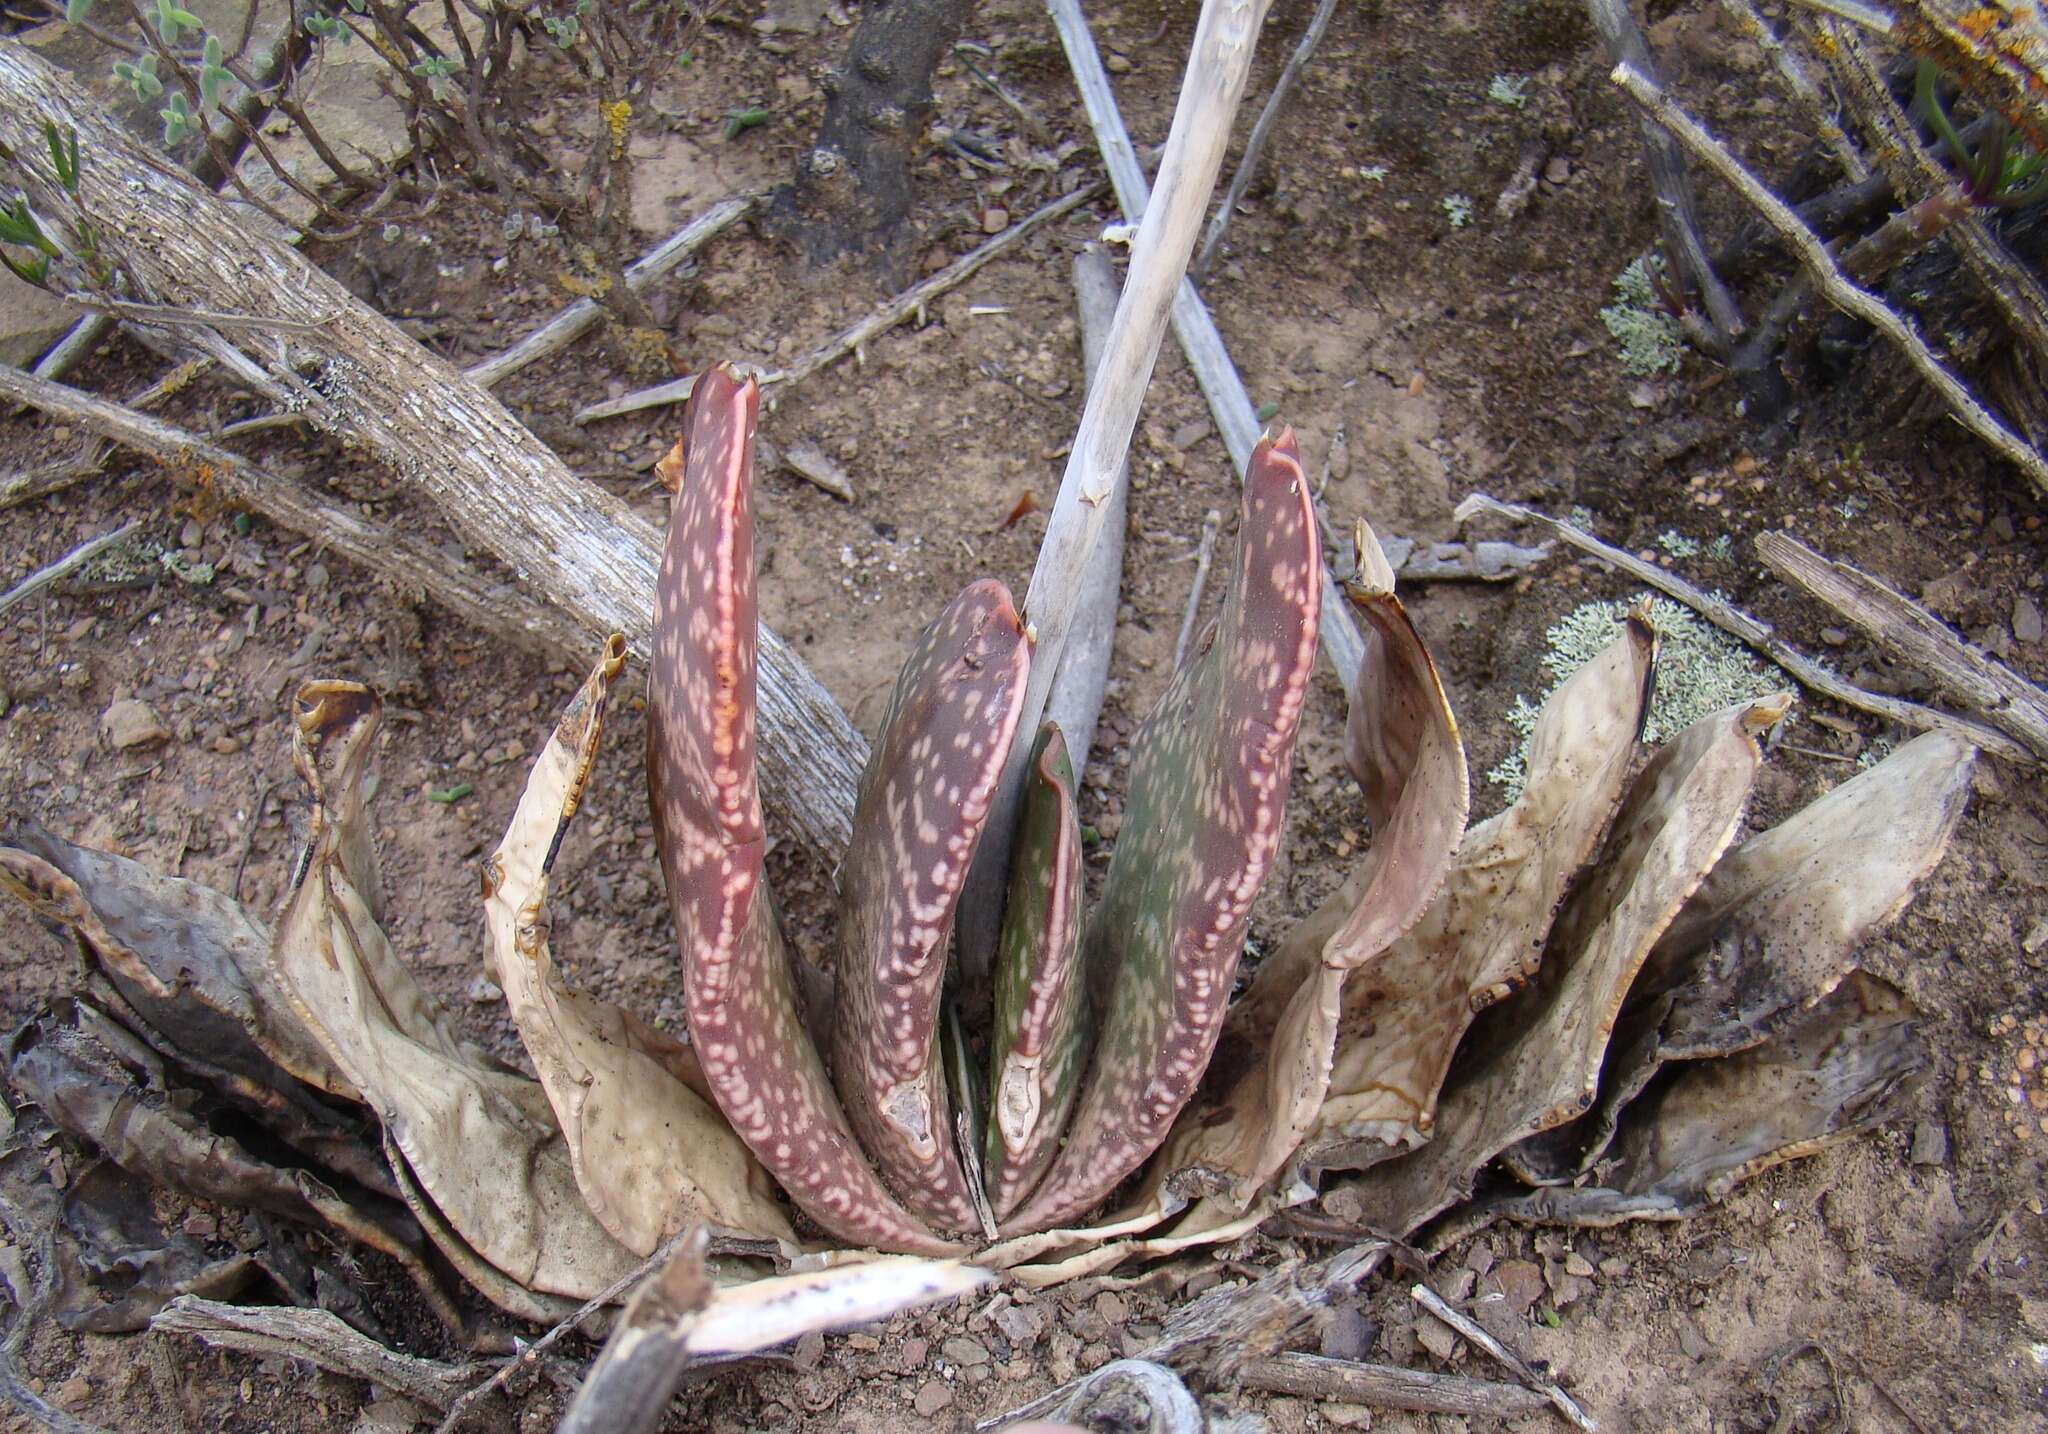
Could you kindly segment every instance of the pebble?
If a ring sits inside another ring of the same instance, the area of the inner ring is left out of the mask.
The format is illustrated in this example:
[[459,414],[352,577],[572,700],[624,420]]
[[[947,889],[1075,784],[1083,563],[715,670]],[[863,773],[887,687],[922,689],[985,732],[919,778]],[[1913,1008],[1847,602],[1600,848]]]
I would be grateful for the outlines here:
[[1518,1316],[1526,1313],[1544,1293],[1545,1286],[1541,1268],[1534,1261],[1522,1260],[1503,1261],[1493,1269],[1489,1278],[1502,1294],[1504,1306]]
[[905,1341],[898,1351],[897,1366],[898,1370],[904,1373],[910,1373],[922,1367],[926,1360],[929,1349],[929,1341],[921,1337],[914,1337]]
[[955,1392],[951,1385],[941,1380],[929,1380],[918,1389],[913,1401],[915,1410],[922,1416],[929,1418],[950,1406],[955,1398]]
[[114,702],[103,713],[100,724],[102,736],[113,748],[124,749],[168,741],[171,735],[152,709],[145,702],[130,698]]
[[943,1355],[957,1365],[967,1367],[985,1365],[990,1361],[990,1354],[986,1347],[978,1341],[961,1336],[947,1339],[942,1346]]
[[1105,69],[1114,74],[1122,74],[1130,72],[1133,68],[1133,63],[1126,57],[1113,51],[1106,55],[1104,61]]
[[1418,1322],[1415,1332],[1421,1346],[1442,1363],[1450,1363],[1459,1343],[1457,1335],[1450,1328],[1434,1318],[1428,1318]]
[[1545,166],[1544,177],[1549,183],[1560,185],[1568,181],[1572,173],[1572,167],[1568,158],[1560,155],[1552,157]]
[[1575,1250],[1566,1255],[1565,1266],[1566,1272],[1570,1275],[1588,1279],[1595,1274],[1595,1267]]
[[1009,226],[1010,216],[1008,210],[1001,207],[993,206],[983,210],[981,217],[981,226],[983,233],[991,235],[1000,234]]
[[1934,1121],[1922,1120],[1915,1127],[1910,1158],[1913,1166],[1938,1167],[1945,1165],[1948,1157],[1948,1139],[1945,1129]]
[[1378,1339],[1380,1327],[1355,1306],[1345,1305],[1337,1308],[1321,1333],[1319,1347],[1323,1357],[1356,1361],[1365,1359]]
[[2020,594],[2014,604],[2011,624],[2014,637],[2021,643],[2032,645],[2042,642],[2044,630],[2043,617],[2039,607],[2030,596]]
[[1373,1423],[1372,1411],[1367,1405],[1330,1401],[1320,1403],[1319,1408],[1325,1420],[1333,1426],[1341,1428],[1370,1429]]
[[90,1382],[82,1376],[75,1376],[58,1386],[52,1401],[64,1409],[74,1410],[81,1408],[90,1400],[93,1391]]
[[1034,1344],[1042,1334],[1045,1322],[1044,1312],[1036,1307],[1013,1305],[997,1312],[993,1317],[995,1325],[1012,1344],[1020,1347]]
[[801,1369],[808,1371],[817,1369],[824,1356],[825,1343],[823,1334],[817,1331],[808,1331],[797,1340],[792,1354],[793,1362]]
[[1106,1324],[1113,1327],[1123,1324],[1128,1318],[1129,1312],[1127,1302],[1116,1293],[1106,1291],[1097,1296],[1093,1303],[1095,1312]]
[[1822,628],[1820,635],[1823,642],[1830,646],[1839,647],[1845,645],[1850,639],[1850,635],[1846,630],[1835,627]]

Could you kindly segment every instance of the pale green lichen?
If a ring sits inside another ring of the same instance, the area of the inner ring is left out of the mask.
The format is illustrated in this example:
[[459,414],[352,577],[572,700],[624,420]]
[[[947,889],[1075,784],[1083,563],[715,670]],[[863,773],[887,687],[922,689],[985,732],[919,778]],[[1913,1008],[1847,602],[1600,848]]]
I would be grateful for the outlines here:
[[1373,165],[1364,167],[1359,170],[1359,179],[1379,183],[1384,183],[1388,175],[1388,168],[1383,165]]
[[1440,202],[1440,206],[1447,217],[1451,228],[1460,229],[1470,224],[1473,216],[1473,207],[1470,198],[1462,194],[1455,194],[1446,195]]
[[1665,531],[1656,540],[1658,547],[1674,558],[1682,560],[1697,557],[1701,550],[1701,545],[1695,540],[1688,537],[1674,529]]
[[1621,364],[1625,372],[1642,376],[1679,369],[1683,350],[1683,330],[1676,319],[1662,309],[1650,266],[1661,272],[1661,260],[1651,257],[1633,261],[1614,281],[1616,304],[1600,310],[1600,319],[1621,346]]
[[[1786,689],[1787,676],[1680,605],[1659,595],[1640,600],[1661,639],[1652,703],[1644,733],[1645,742],[1657,745],[1711,712]],[[1583,604],[1547,630],[1543,665],[1550,679],[1545,698],[1576,670],[1612,642],[1633,602],[1613,599]],[[1521,737],[1518,748],[1488,773],[1488,779],[1505,790],[1509,801],[1519,796],[1526,777],[1526,758],[1541,703],[1517,694],[1505,716]]]
[[1521,109],[1527,102],[1528,77],[1505,74],[1498,74],[1493,77],[1487,92],[1487,97],[1494,102],[1513,109]]

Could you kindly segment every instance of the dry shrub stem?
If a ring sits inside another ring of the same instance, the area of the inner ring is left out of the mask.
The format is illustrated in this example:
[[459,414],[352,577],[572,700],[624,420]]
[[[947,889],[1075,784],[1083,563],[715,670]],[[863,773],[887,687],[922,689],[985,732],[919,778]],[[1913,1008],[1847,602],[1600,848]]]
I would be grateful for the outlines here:
[[1624,61],[1613,70],[1612,79],[1653,119],[1725,180],[1772,225],[1812,275],[1823,295],[1835,306],[1876,328],[1901,349],[1917,371],[1942,395],[1959,421],[2022,470],[2039,491],[2048,495],[2048,461],[1979,402],[1960,381],[1944,367],[1910,324],[1880,299],[1855,285],[1844,275],[1824,245],[1787,206],[1756,179],[1733,154],[1673,102],[1653,81]]

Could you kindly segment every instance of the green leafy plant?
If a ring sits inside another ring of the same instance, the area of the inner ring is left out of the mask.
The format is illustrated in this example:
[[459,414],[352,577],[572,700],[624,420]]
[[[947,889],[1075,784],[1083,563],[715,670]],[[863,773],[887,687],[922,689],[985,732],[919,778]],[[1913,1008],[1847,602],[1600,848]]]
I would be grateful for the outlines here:
[[178,45],[186,31],[199,32],[204,31],[204,22],[199,16],[178,6],[174,0],[157,0],[157,26],[159,34],[165,45],[174,47]]
[[1993,114],[1989,135],[1973,149],[1965,142],[1941,95],[1942,70],[1932,61],[1922,60],[1917,70],[1914,107],[1963,174],[1966,190],[1974,203],[1985,207],[2022,208],[2048,197],[2048,156],[2032,145],[2001,116]]
[[722,135],[728,142],[735,139],[746,130],[766,124],[771,117],[770,111],[761,106],[737,106],[727,111]]
[[164,87],[156,72],[157,58],[152,51],[138,56],[134,64],[118,60],[113,67],[115,75],[129,86],[139,101],[147,101],[162,95]]

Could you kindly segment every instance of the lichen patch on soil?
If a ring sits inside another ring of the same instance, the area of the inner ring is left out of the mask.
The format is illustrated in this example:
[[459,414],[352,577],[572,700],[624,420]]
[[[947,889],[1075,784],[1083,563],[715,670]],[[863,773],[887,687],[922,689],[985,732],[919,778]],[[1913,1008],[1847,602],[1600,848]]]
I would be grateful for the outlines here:
[[[1655,241],[1635,128],[1574,2],[1520,0],[1497,6],[1342,6],[1204,290],[1253,397],[1296,428],[1338,526],[1364,515],[1383,533],[1446,539],[1457,499],[1475,489],[1585,517],[1603,537],[1673,564],[1866,682],[1923,697],[1916,679],[1768,577],[1746,542],[1779,527],[1910,592],[2038,682],[2048,678],[2048,645],[2013,638],[2015,604],[2048,602],[2041,504],[1930,407],[1895,399],[1912,378],[1872,349],[1775,432],[1757,432],[1704,359],[1649,381],[1625,375],[1599,315],[1619,271]],[[1697,1220],[1584,1233],[1501,1226],[1446,1249],[1431,1278],[1565,1380],[1607,1429],[1823,1428],[1831,1395],[1818,1344],[1835,1365],[1852,1428],[2038,1428],[2048,1388],[2048,1286],[2041,1175],[2048,1146],[2048,797],[2036,771],[1986,763],[1950,856],[1863,961],[1917,1004],[1935,1063],[1898,1124],[1764,1175]],[[127,518],[216,576],[71,584],[0,619],[0,818],[30,819],[275,909],[303,802],[287,756],[286,700],[307,677],[361,677],[390,694],[375,811],[400,949],[479,1041],[518,1064],[519,1041],[482,972],[477,874],[579,669],[520,654],[258,520],[197,508],[150,463],[117,452],[93,481],[0,517],[0,587]],[[1026,493],[1049,506],[1085,392],[1068,263],[1116,215],[1084,207],[853,357],[776,396],[763,434],[822,445],[853,479],[850,506],[782,472],[758,479],[762,611],[865,730],[878,722],[897,664],[930,612],[978,575],[1025,586],[1045,516],[1005,523]],[[1315,1245],[1258,1235],[1235,1247],[1040,1294],[1000,1292],[709,1376],[685,1389],[672,1428],[920,1431],[970,1422],[1143,1345],[1191,1294]],[[1166,682],[1204,512],[1235,513],[1235,478],[1191,375],[1168,340],[1138,431],[1117,661],[1082,818],[1113,843],[1132,730]],[[640,246],[721,196],[785,177],[820,115],[812,71],[835,61],[845,32],[777,33],[778,54],[742,23],[705,30],[686,84],[633,135]],[[680,1020],[680,990],[641,777],[641,704],[622,701],[557,871],[553,948],[571,980],[660,1021]],[[111,1428],[347,1429],[372,1391],[298,1366],[47,1328],[23,1355],[46,1397]],[[562,305],[560,240],[507,236],[501,214],[450,203],[391,242],[378,231],[314,255],[459,364],[509,344]],[[1578,605],[1631,590],[1564,554],[1510,586],[1421,586],[1404,596],[1444,672],[1477,778],[1512,750],[1511,699],[1544,691],[1544,631]],[[687,360],[786,361],[853,321],[902,277],[851,271],[822,282],[766,236],[739,229],[649,300]],[[1057,44],[1036,5],[1008,0],[978,8],[969,35],[1072,155],[994,175],[933,150],[901,263],[914,276],[978,244],[988,209],[1026,214],[1094,160]],[[600,335],[510,379],[501,396],[578,473],[659,517],[652,464],[675,438],[676,409],[574,427],[575,409],[646,380]],[[1305,718],[1287,846],[1254,913],[1255,950],[1336,885],[1367,834],[1341,760],[1342,695],[1325,672]],[[1803,145],[1714,7],[1690,6],[1652,32],[1666,77],[1769,172]],[[1140,145],[1164,138],[1194,8],[1136,0],[1091,15]],[[1758,829],[1796,810],[1901,733],[1820,702],[1771,760],[1750,811]],[[273,433],[253,452],[381,518],[460,543],[362,459],[313,438]],[[1418,1319],[1397,1276],[1357,1299],[1372,1339],[1345,1354],[1494,1377],[1484,1357]],[[0,906],[0,1012],[11,1023],[73,982],[70,957],[11,902]],[[787,842],[770,857],[787,931],[809,956],[826,953],[832,874]],[[938,79],[942,123],[1011,138],[1019,122],[967,72],[949,63]],[[1364,1426],[1358,1410],[1256,1394],[1225,1396],[1285,1431]],[[36,417],[0,418],[0,462],[25,466],[85,441]],[[256,411],[235,391],[203,383],[171,403],[172,418],[197,430]],[[124,697],[148,703],[169,737],[123,750],[102,739],[101,714]],[[156,361],[118,344],[73,377],[98,392],[132,392]],[[1267,29],[1250,93],[1260,102],[1310,9],[1285,4]],[[545,1380],[518,1385],[495,1427],[550,1428],[563,1394]],[[1502,217],[1495,200],[1530,151],[1543,178],[1519,215]],[[767,103],[771,122],[724,141],[728,108]],[[1702,187],[1708,229],[1725,236],[1739,218],[1725,196]],[[1379,1429],[1453,1428],[1447,1419],[1374,1411]],[[1522,106],[1488,98],[1498,74],[1527,79]],[[172,1220],[231,1215],[165,1198]],[[556,124],[578,123],[566,74]],[[1476,780],[1475,820],[1502,800]]]

